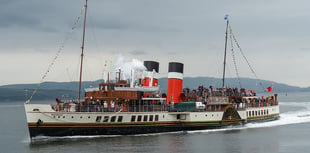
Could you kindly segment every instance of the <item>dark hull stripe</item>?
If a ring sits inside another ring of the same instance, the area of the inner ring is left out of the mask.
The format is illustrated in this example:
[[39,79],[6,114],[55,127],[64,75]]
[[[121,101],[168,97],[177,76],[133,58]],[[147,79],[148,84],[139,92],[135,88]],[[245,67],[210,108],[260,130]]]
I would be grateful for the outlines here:
[[32,137],[39,136],[63,136],[84,135],[123,135],[144,134],[154,133],[169,132],[181,131],[196,130],[209,129],[220,128],[224,126],[222,125],[216,124],[218,125],[204,125],[188,126],[184,125],[164,126],[144,126],[132,127],[134,126],[128,127],[102,127],[104,128],[96,127],[56,127],[58,128],[50,127],[29,127],[30,136]]
[[127,124],[125,125],[121,123],[117,124],[99,123],[101,124],[85,124],[81,126],[82,124],[77,125],[73,123],[68,124],[60,124],[62,123],[54,124],[56,123],[50,124],[44,123],[38,127],[36,123],[28,123],[30,135],[31,137],[40,136],[62,136],[85,135],[123,135],[142,134],[168,132],[182,131],[195,130],[211,129],[220,128],[229,125],[238,124],[242,124],[246,121],[242,120],[232,120],[230,121],[203,122],[177,122],[149,124],[138,124],[140,125],[132,124]]

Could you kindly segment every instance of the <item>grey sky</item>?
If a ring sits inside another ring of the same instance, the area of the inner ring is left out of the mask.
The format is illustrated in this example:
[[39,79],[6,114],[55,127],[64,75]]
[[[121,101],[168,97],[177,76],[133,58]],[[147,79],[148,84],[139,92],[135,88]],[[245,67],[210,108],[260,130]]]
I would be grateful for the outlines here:
[[[204,76],[221,77],[222,61],[224,46],[225,26],[224,15],[229,14],[232,28],[240,44],[260,79],[270,80],[292,85],[305,86],[310,86],[310,73],[307,67],[310,63],[309,29],[310,23],[308,19],[310,15],[309,1],[267,0],[254,1],[236,0],[213,1],[205,0],[112,0],[89,0],[88,8],[85,53],[86,62],[84,75],[85,80],[95,80],[101,77],[105,61],[111,63],[118,54],[141,60],[155,60],[160,62],[160,73],[164,78],[167,74],[167,66],[169,61],[183,62],[185,66],[185,76]],[[67,33],[69,32],[85,1],[81,0],[1,0],[0,5],[0,39],[1,43],[0,70],[1,76],[0,85],[16,83],[34,83],[39,82],[58,50]],[[69,81],[76,80],[81,43],[82,21],[66,43],[65,47],[45,81]],[[242,77],[254,77],[239,54],[237,63]],[[235,77],[234,67],[229,55],[228,77]]]

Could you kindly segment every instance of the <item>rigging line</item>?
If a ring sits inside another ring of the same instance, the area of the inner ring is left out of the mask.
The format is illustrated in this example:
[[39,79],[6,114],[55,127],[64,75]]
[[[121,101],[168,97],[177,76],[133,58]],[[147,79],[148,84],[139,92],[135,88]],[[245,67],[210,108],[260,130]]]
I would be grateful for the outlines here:
[[81,9],[80,15],[77,17],[71,29],[67,34],[56,54],[51,63],[48,67],[47,71],[45,72],[40,81],[37,85],[36,89],[35,89],[30,97],[26,102],[27,103],[29,103],[33,97],[35,95],[41,84],[45,79],[47,75],[48,74],[55,63],[62,50],[63,50],[66,43],[69,39],[71,35],[76,28],[78,23],[79,22],[81,17],[83,14],[85,8],[84,5]]
[[239,74],[237,65],[234,51],[233,46],[232,31],[231,27],[229,30],[230,32],[230,40],[231,48],[232,56],[233,60],[236,73],[236,74],[240,88],[241,90],[242,87]]
[[247,64],[251,71],[254,75],[256,79],[257,82],[259,82],[259,84],[264,92],[266,92],[266,91],[262,85],[262,84],[259,80],[254,70],[250,64],[244,53],[241,48],[234,34],[233,34],[231,26],[229,24],[230,31],[231,29],[231,34],[236,44],[239,49],[239,50],[241,53],[243,57],[247,63]]

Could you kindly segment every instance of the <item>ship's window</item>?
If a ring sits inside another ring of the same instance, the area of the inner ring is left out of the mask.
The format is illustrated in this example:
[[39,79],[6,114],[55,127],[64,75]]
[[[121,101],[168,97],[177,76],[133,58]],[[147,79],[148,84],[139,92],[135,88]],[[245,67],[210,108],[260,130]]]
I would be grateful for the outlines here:
[[150,115],[149,117],[149,121],[153,121],[153,115]]
[[135,122],[136,116],[131,116],[131,122]]
[[123,118],[123,116],[118,116],[118,118],[117,122],[122,122]]
[[65,116],[62,117],[65,118]]
[[181,115],[180,114],[176,114],[178,115],[176,116],[177,120],[179,120]]
[[267,108],[267,115],[269,115],[269,110]]
[[255,111],[255,115],[257,116],[257,111]]
[[104,116],[103,122],[108,122],[109,118],[109,116]]
[[80,116],[81,119],[84,117]]
[[87,117],[90,118],[90,116]]
[[102,118],[102,116],[97,116],[96,118],[96,122],[100,122]]
[[264,115],[266,115],[266,110],[264,110]]
[[254,111],[252,111],[252,116],[254,116]]
[[261,110],[261,115],[265,115],[263,113],[263,110]]
[[34,109],[32,110],[34,111],[38,111],[40,110],[36,108]]
[[260,116],[260,111],[258,111],[258,115]]
[[60,118],[60,116],[57,117]]
[[155,121],[158,121],[159,119],[159,115],[155,115]]
[[205,114],[205,118],[206,117],[209,115]]
[[116,116],[112,116],[111,118],[111,122],[115,122],[116,118]]
[[141,122],[142,118],[142,116],[140,114],[137,119],[138,122]]
[[165,117],[163,114],[163,119]]
[[74,116],[71,116],[71,118],[74,118]]
[[145,115],[144,114],[143,121],[147,121],[148,117],[149,116]]

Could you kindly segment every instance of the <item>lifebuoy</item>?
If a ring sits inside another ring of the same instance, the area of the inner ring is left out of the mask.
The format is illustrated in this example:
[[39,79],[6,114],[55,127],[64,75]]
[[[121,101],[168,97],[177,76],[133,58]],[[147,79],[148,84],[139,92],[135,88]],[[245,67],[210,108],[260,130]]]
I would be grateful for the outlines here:
[[208,97],[206,100],[207,103],[210,103],[211,101],[210,97],[209,99]]

